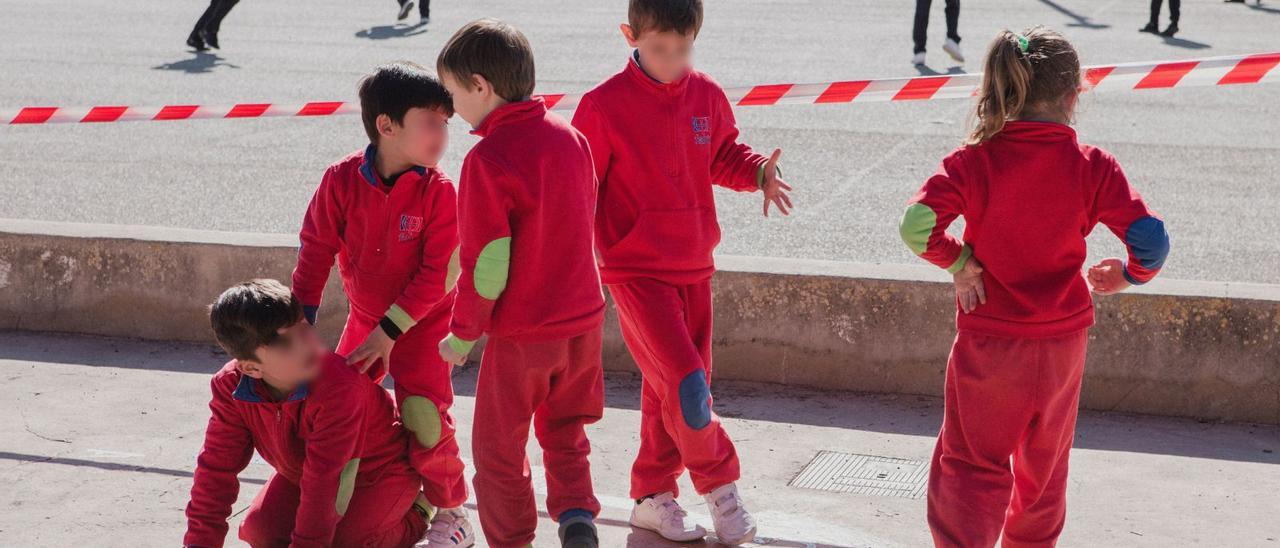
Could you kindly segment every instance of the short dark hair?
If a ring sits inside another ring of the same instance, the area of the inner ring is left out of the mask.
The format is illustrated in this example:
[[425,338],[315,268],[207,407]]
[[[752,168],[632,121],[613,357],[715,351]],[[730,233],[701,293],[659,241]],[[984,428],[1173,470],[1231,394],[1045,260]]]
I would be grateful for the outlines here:
[[534,59],[532,49],[525,35],[512,25],[493,19],[486,18],[471,22],[460,29],[451,37],[439,54],[437,61],[437,72],[449,74],[462,85],[470,89],[472,75],[479,74],[492,84],[497,95],[510,102],[523,100],[532,95],[536,83]]
[[373,73],[363,77],[358,86],[363,124],[371,143],[378,144],[377,117],[384,114],[397,124],[402,124],[406,113],[413,108],[439,109],[449,116],[453,114],[452,99],[439,80],[424,67],[412,62],[401,61],[378,66]]
[[256,279],[230,287],[224,291],[209,308],[210,322],[218,344],[233,358],[240,360],[257,360],[256,348],[276,344],[281,337],[277,330],[293,326],[304,319],[302,304],[289,289],[279,282],[271,279]]
[[664,32],[671,31],[683,35],[697,35],[702,25],[704,12],[702,0],[629,0],[628,22],[637,38],[646,31]]

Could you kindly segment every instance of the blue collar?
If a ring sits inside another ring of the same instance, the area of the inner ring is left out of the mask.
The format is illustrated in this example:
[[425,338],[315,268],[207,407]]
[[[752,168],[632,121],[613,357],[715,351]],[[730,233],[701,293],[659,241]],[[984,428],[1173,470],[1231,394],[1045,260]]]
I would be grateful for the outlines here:
[[660,84],[664,83],[655,78],[646,71],[641,63],[638,48],[637,49],[633,49],[633,53],[631,57],[635,65],[644,75],[648,77],[654,82]]
[[[366,182],[375,188],[381,189],[380,182],[380,178],[375,170],[377,149],[376,145],[371,143],[366,148],[363,155],[363,160],[361,165],[359,171]],[[414,166],[410,169],[420,175],[426,175],[426,168],[419,166]]]
[[[233,397],[238,400],[253,403],[268,403],[262,399],[258,392],[259,381],[247,375],[242,374],[241,378],[236,388],[233,393]],[[309,387],[305,385],[299,388],[289,395],[285,402],[291,402],[305,399],[309,394]]]

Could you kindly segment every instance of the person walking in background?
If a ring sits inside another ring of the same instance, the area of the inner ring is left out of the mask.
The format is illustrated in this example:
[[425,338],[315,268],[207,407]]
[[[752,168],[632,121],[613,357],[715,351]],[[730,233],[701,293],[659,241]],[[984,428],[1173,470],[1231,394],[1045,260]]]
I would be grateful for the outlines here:
[[[914,55],[911,62],[915,65],[923,65],[925,61],[927,31],[932,0],[916,0],[916,6],[913,31],[914,49]],[[957,62],[964,63],[964,58],[959,43],[961,39],[957,32],[960,7],[960,0],[945,0],[945,13],[947,29],[947,37],[944,42],[943,49],[947,54]]]
[[218,34],[222,21],[239,0],[210,0],[210,4],[199,19],[187,40],[187,45],[198,51],[204,51],[210,48],[219,49]]
[[419,9],[420,19],[419,24],[424,25],[430,22],[430,0],[397,0],[399,4],[399,9],[397,21],[403,21],[409,16],[415,5],[415,1]]
[[1178,24],[1180,16],[1180,0],[1169,0],[1170,18],[1170,24],[1163,32],[1159,31],[1158,25],[1158,21],[1161,9],[1162,0],[1151,0],[1150,11],[1150,19],[1147,25],[1139,31],[1157,34],[1167,37],[1172,37],[1179,31]]

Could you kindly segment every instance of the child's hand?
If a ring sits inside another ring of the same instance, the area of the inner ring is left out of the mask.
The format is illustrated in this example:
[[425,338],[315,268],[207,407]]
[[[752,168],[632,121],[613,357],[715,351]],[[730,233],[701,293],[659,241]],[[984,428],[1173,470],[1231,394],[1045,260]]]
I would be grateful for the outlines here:
[[441,358],[449,364],[457,366],[464,365],[467,359],[467,356],[459,353],[453,349],[447,338],[441,340],[438,346]]
[[769,207],[771,203],[775,205],[779,211],[785,215],[789,215],[789,209],[794,209],[786,192],[793,189],[778,176],[777,164],[781,154],[781,149],[775,149],[764,168],[764,183],[762,187],[764,197],[763,210],[764,216],[768,217]]
[[395,342],[379,327],[375,326],[363,343],[354,350],[347,358],[347,365],[358,365],[360,373],[366,373],[380,358],[389,369],[389,359]]
[[962,269],[953,275],[956,295],[962,311],[967,314],[974,310],[978,305],[986,303],[985,291],[981,275],[984,267],[974,258],[970,257],[968,261]]
[[1115,258],[1108,258],[1093,266],[1087,271],[1087,279],[1093,292],[1099,295],[1110,295],[1118,293],[1133,285],[1124,277],[1124,270],[1125,266],[1122,260]]

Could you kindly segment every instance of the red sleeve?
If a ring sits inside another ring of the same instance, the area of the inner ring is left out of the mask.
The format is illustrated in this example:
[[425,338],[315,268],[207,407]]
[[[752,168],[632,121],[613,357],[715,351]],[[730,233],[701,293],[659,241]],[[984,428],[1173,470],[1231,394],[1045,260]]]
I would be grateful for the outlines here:
[[737,142],[739,134],[732,108],[722,90],[717,88],[716,107],[718,109],[711,142],[713,156],[711,167],[712,183],[740,192],[751,192],[760,189],[761,172],[768,159],[760,154],[756,154],[749,146]]
[[292,291],[301,300],[310,322],[314,324],[316,311],[321,303],[323,292],[339,250],[341,236],[344,226],[342,204],[337,193],[337,183],[334,179],[334,171],[332,167],[326,172],[309,205],[300,234],[300,246],[297,264],[292,276]]
[[427,225],[424,229],[422,261],[417,272],[387,312],[382,324],[386,330],[388,320],[399,333],[406,331],[419,321],[452,291],[457,276],[458,244],[457,197],[452,181],[442,176],[432,183],[434,187],[430,210],[427,214]]
[[357,382],[325,387],[326,397],[309,400],[307,412],[311,435],[305,440],[305,455],[300,486],[300,501],[296,514],[291,547],[330,547],[338,523],[347,509],[353,490],[360,461],[359,452],[365,430],[364,415],[368,393]]
[[222,546],[228,529],[227,519],[237,498],[240,485],[237,475],[249,464],[253,451],[252,436],[235,407],[232,397],[233,387],[229,386],[227,376],[215,376],[211,384],[213,396],[210,402],[211,415],[206,431],[204,443],[198,456],[190,502],[185,509],[188,523],[183,545],[214,548]]
[[488,328],[496,301],[505,287],[508,274],[511,242],[510,214],[515,204],[506,186],[509,182],[499,166],[473,153],[464,162],[459,197],[460,270],[450,330],[451,338],[459,341],[457,349],[468,349]]
[[581,100],[573,118],[572,125],[586,137],[590,149],[597,180],[604,183],[610,163],[612,151],[608,121],[589,97],[585,95]]
[[928,179],[916,195],[911,199],[900,223],[900,236],[914,253],[933,264],[954,273],[962,269],[972,253],[971,249],[946,230],[956,218],[964,213],[965,203],[961,157],[957,151],[944,159],[937,172]]
[[1163,222],[1145,203],[1137,191],[1129,183],[1118,163],[1108,155],[1102,157],[1105,167],[1095,200],[1095,212],[1098,220],[1109,228],[1126,246],[1128,254],[1124,275],[1129,282],[1135,285],[1141,285],[1153,279],[1162,267],[1170,250],[1170,241]]

